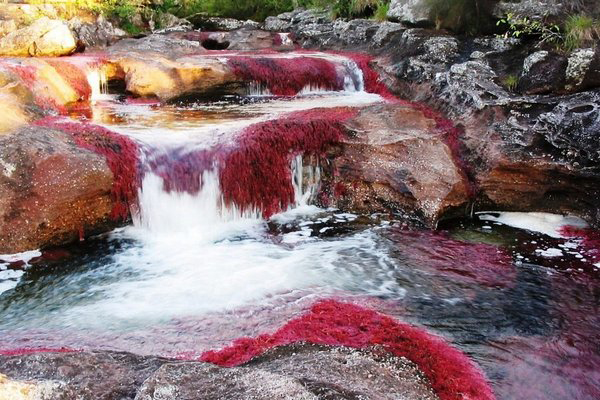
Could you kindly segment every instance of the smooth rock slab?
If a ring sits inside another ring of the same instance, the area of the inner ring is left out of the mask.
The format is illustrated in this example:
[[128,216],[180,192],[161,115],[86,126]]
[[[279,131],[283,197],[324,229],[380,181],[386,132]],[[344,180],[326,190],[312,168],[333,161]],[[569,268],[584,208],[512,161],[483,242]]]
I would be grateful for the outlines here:
[[135,400],[253,399],[358,399],[433,400],[437,397],[417,367],[405,359],[391,356],[383,350],[359,350],[342,347],[331,347],[306,344],[294,344],[273,349],[243,366],[229,369],[213,366],[209,364],[187,363],[165,364],[143,384]]

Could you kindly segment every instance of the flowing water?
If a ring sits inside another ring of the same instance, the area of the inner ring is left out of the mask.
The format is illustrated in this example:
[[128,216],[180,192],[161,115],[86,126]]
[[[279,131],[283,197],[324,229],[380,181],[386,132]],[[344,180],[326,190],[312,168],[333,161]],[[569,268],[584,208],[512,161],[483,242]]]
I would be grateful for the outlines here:
[[[256,335],[276,329],[320,298],[336,298],[371,308],[424,327],[448,339],[482,367],[500,399],[600,399],[600,283],[600,258],[583,241],[561,233],[564,225],[586,228],[582,220],[542,214],[485,213],[465,222],[448,224],[436,232],[409,229],[391,215],[355,215],[309,205],[319,184],[319,166],[303,164],[302,156],[289,159],[295,199],[289,209],[265,220],[259,210],[246,210],[224,205],[216,160],[197,173],[199,191],[167,190],[159,163],[176,163],[175,155],[211,148],[232,141],[243,128],[286,112],[322,107],[359,106],[385,101],[377,95],[365,93],[356,74],[343,92],[330,92],[309,88],[295,97],[276,97],[254,90],[249,97],[162,106],[105,95],[101,90],[102,74],[90,75],[90,82],[97,82],[92,120],[138,141],[144,176],[139,189],[139,203],[132,225],[73,246],[16,256],[0,256],[0,349],[41,348],[105,349],[194,358],[207,350],[222,347],[238,337]],[[24,272],[15,266],[14,259],[23,259],[28,265]]]

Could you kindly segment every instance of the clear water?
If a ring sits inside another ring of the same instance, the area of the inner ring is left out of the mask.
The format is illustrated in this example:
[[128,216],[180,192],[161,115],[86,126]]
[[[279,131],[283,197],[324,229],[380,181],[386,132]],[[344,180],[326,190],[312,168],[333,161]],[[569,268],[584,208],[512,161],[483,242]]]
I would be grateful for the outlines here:
[[[25,271],[8,262],[0,264],[0,349],[40,347],[125,350],[143,354],[193,357],[243,336],[253,336],[277,328],[318,299],[332,297],[361,304],[437,332],[471,356],[485,371],[500,399],[600,399],[600,279],[600,271],[578,242],[552,234],[565,220],[536,215],[517,218],[485,217],[441,227],[438,233],[409,229],[389,215],[353,215],[306,205],[311,188],[296,181],[297,205],[265,222],[257,213],[244,213],[221,207],[218,176],[209,170],[204,173],[202,190],[196,194],[165,192],[160,178],[148,172],[140,191],[140,210],[133,225],[77,245],[45,251]],[[296,99],[260,98],[159,107],[151,104],[131,104],[106,97],[95,104],[94,121],[137,139],[146,150],[207,147],[231,138],[243,127],[285,111],[324,106],[366,104],[381,101],[376,95],[350,93],[308,94]]]

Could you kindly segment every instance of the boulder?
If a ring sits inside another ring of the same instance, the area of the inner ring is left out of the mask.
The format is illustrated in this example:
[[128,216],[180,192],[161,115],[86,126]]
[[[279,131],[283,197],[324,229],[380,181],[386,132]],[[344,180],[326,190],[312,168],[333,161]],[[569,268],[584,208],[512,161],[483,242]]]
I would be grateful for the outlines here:
[[24,127],[11,134],[0,137],[0,253],[14,253],[56,244],[62,244],[82,238],[88,234],[104,230],[111,225],[110,218],[112,207],[111,191],[113,182],[113,175],[104,158],[90,151],[78,147],[70,136],[65,133],[40,127]]
[[17,30],[8,34],[0,39],[0,56],[15,56],[19,57],[36,56],[40,57],[45,56],[58,56],[70,54],[76,49],[76,41],[71,31],[65,23],[59,20],[52,20],[46,17],[37,19],[32,25]]
[[326,180],[330,195],[327,204],[355,212],[398,212],[415,218],[434,228],[441,218],[464,214],[470,199],[469,183],[452,149],[450,136],[438,129],[438,121],[412,105],[372,105],[359,112],[358,116],[345,124],[351,133],[331,162],[334,170]]
[[518,84],[518,88],[521,93],[530,94],[544,94],[563,91],[566,83],[566,71],[568,63],[567,58],[557,53],[551,53],[547,51],[538,51],[531,54],[525,59],[521,76]]
[[156,97],[163,101],[168,101],[185,95],[200,94],[206,94],[217,90],[221,87],[237,82],[236,78],[228,68],[227,64],[216,58],[195,57],[191,56],[172,60],[155,56],[148,55],[143,58],[137,57],[122,58],[116,62],[123,71],[127,91],[137,96],[144,97]]
[[389,10],[387,15],[389,20],[400,22],[408,23],[412,25],[432,25],[431,14],[432,10],[425,0],[392,0],[390,4]]
[[203,14],[197,14],[191,17],[190,16],[190,21],[195,28],[205,31],[231,31],[241,29],[260,29],[260,24],[252,20],[243,21],[231,18],[214,17]]
[[68,21],[70,29],[73,31],[79,46],[86,48],[95,48],[108,46],[127,36],[127,33],[115,27],[108,21],[101,16],[94,22],[88,22],[76,17]]
[[[143,357],[127,353],[109,352],[55,352],[6,356],[0,356],[0,373],[10,377],[10,381],[35,393],[44,390],[45,397],[24,396],[22,400],[29,399],[59,400],[74,399],[86,400],[99,399],[133,399],[139,386],[167,360],[156,357]],[[0,379],[0,399],[2,399],[2,383]],[[6,399],[13,400],[12,396]]]
[[500,0],[495,7],[493,13],[497,18],[503,18],[509,13],[520,17],[524,17],[535,20],[551,17],[556,17],[561,15],[568,11],[568,2],[561,2],[554,0]]
[[255,399],[303,399],[312,400],[328,398],[345,399],[374,398],[381,399],[410,399],[433,400],[438,398],[429,385],[428,381],[414,364],[403,358],[393,357],[381,349],[359,350],[341,347],[336,348],[306,344],[294,344],[273,349],[244,365],[236,368],[222,368],[208,364],[192,363],[165,364],[145,382],[136,396],[136,400],[198,399],[250,398]]
[[416,365],[404,358],[393,356],[382,348],[357,349],[306,344],[291,344],[269,350],[252,361],[236,368],[225,368],[201,362],[187,362],[115,352],[64,352],[21,354],[0,357],[0,384],[0,396],[17,393],[20,397],[7,397],[11,400],[39,399],[34,394],[43,393],[45,400],[78,399],[82,400],[103,399],[165,400],[226,399],[356,399],[361,398],[438,400],[428,380]]
[[2,89],[0,87],[0,136],[11,132],[24,125],[29,121],[29,117],[26,113],[16,96],[2,93]]

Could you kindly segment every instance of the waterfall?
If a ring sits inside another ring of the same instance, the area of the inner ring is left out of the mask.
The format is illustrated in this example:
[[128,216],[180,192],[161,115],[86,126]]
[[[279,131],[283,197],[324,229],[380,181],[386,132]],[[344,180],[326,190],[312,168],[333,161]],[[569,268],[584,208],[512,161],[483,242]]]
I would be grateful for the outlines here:
[[106,99],[108,92],[108,84],[106,72],[103,67],[93,67],[88,70],[86,76],[89,84],[91,88],[91,95],[90,99],[92,103],[102,100]]

